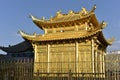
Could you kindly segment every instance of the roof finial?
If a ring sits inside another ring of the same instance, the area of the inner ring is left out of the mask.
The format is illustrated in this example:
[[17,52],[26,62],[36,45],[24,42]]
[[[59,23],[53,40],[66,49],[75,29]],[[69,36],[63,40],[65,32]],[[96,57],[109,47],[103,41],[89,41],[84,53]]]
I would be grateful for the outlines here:
[[96,8],[96,3],[91,10],[90,12],[94,12]]
[[60,10],[56,12],[58,13],[56,14],[59,14],[63,11]]
[[45,20],[45,17],[43,15],[42,20]]
[[70,9],[69,14],[71,14],[75,11],[71,10]]
[[50,18],[50,21],[52,21],[53,17],[52,15]]
[[102,23],[102,29],[106,27],[107,25],[107,23],[103,21],[102,21],[101,25]]
[[83,14],[87,14],[87,12],[86,8],[83,7],[82,10]]
[[115,38],[113,36],[112,38],[107,40],[108,41],[111,46],[112,44],[115,40]]

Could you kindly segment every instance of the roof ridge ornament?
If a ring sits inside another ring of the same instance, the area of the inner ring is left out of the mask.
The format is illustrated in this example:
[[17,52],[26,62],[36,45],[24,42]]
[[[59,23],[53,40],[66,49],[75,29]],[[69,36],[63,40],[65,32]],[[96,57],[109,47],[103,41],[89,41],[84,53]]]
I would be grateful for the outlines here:
[[45,20],[45,17],[43,15],[42,20]]
[[63,15],[61,10],[60,10],[56,12],[56,16],[58,17]]
[[103,21],[102,20],[101,26],[102,24],[101,28],[104,29],[107,25],[107,23]]
[[63,12],[60,10],[55,13],[58,15],[62,13]]
[[71,10],[67,13],[69,14],[73,14],[74,12],[75,11]]
[[82,14],[85,15],[88,13],[88,12],[85,7],[82,7]]
[[50,19],[51,22],[53,20],[53,16],[51,16]]
[[96,4],[95,4],[89,13],[94,12],[96,8]]
[[112,44],[115,40],[115,38],[113,37],[107,40],[108,41],[111,46]]

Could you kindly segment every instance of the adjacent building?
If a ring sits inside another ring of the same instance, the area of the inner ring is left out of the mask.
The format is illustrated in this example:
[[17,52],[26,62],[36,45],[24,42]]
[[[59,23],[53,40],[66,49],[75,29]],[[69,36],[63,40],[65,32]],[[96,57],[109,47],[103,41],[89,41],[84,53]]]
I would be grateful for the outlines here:
[[0,46],[0,50],[1,50],[5,52],[6,52],[6,56],[5,54],[4,57],[21,57],[34,58],[34,56],[32,44],[27,41],[23,41],[15,45],[10,46],[12,45],[7,46],[9,47]]

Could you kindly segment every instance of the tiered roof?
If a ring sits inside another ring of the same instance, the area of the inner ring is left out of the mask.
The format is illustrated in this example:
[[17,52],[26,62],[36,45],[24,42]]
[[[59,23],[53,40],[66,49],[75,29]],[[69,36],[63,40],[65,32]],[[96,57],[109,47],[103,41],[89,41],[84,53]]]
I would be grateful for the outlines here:
[[31,17],[33,21],[38,27],[42,29],[46,29],[50,28],[52,29],[53,27],[58,28],[60,26],[64,26],[64,28],[67,24],[67,26],[71,25],[69,26],[73,25],[71,24],[76,25],[76,24],[79,25],[81,21],[82,22],[84,22],[93,23],[91,24],[95,27],[91,30],[93,31],[77,31],[63,32],[47,34],[37,35],[38,34],[33,34],[31,35],[26,33],[22,31],[19,31],[19,32],[22,36],[25,39],[31,41],[51,41],[60,40],[75,39],[82,39],[90,37],[95,35],[97,36],[99,41],[104,45],[106,46],[111,44],[113,40],[114,39],[110,40],[106,40],[103,35],[102,30],[106,25],[106,23],[105,22],[99,23],[96,18],[94,11],[96,7],[97,6],[94,6],[91,11],[87,11],[85,8],[81,8],[83,9],[79,12],[75,13],[76,12],[71,11],[67,14],[62,14],[61,12],[57,12],[57,15],[47,20],[43,18],[44,19],[40,19],[33,17],[35,16],[31,16]]
[[31,35],[24,32],[20,30],[19,32],[22,36],[23,38],[30,41],[35,41],[33,42],[38,41],[51,41],[60,40],[75,39],[82,39],[94,36],[95,34],[97,36],[99,41],[103,43],[103,44],[107,46],[107,45],[111,45],[114,39],[113,38],[108,40],[105,39],[102,32],[102,28],[103,24],[101,22],[102,25],[98,28],[91,32],[83,32],[85,33],[77,32],[63,33],[48,34],[39,35],[35,34],[32,35],[31,33]]
[[62,26],[67,25],[74,24],[78,24],[83,21],[83,22],[87,20],[91,20],[89,21],[93,22],[94,25],[97,26],[99,25],[99,23],[96,18],[94,11],[96,8],[96,6],[95,6],[89,11],[87,11],[86,8],[82,8],[82,10],[78,12],[76,12],[72,11],[72,10],[67,13],[69,14],[62,14],[62,12],[60,11],[57,12],[55,16],[50,18],[51,19],[45,19],[44,17],[41,19],[35,17],[31,15],[31,17],[33,21],[39,28],[44,29],[49,28]]
[[102,31],[102,28],[104,24],[102,22],[101,25],[98,25],[100,26],[95,29],[93,29],[95,30],[91,32],[87,31],[83,33],[84,32],[81,33],[80,31],[74,32],[76,31],[70,32],[65,32],[50,34],[46,34],[40,35],[34,34],[32,35],[31,33],[31,35],[24,32],[20,30],[19,32],[22,36],[23,37],[28,40],[37,41],[50,41],[57,40],[70,39],[84,38],[95,35],[96,33],[97,35],[97,33]]

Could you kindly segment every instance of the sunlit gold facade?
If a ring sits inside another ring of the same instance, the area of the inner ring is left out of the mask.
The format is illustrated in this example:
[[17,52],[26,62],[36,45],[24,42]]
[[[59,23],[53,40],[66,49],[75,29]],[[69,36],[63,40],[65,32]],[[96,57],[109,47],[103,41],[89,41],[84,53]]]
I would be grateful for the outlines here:
[[19,31],[23,38],[31,42],[33,46],[34,50],[34,73],[38,72],[38,71],[42,73],[53,73],[60,72],[58,73],[69,72],[71,69],[71,72],[76,73],[104,73],[105,69],[104,68],[104,56],[106,51],[106,47],[111,44],[111,41],[110,40],[106,40],[103,35],[102,30],[106,25],[106,23],[104,22],[99,23],[96,18],[94,11],[96,7],[95,5],[92,9],[93,10],[87,11],[84,7],[80,12],[68,11],[70,12],[66,14],[62,14],[59,10],[56,14],[56,16],[52,17],[49,19],[48,20],[43,17],[42,19],[38,19],[33,16],[31,16],[31,17],[33,21],[37,26],[43,30],[44,30],[44,34],[40,35],[39,35],[35,33],[32,35],[27,34],[22,31]]

